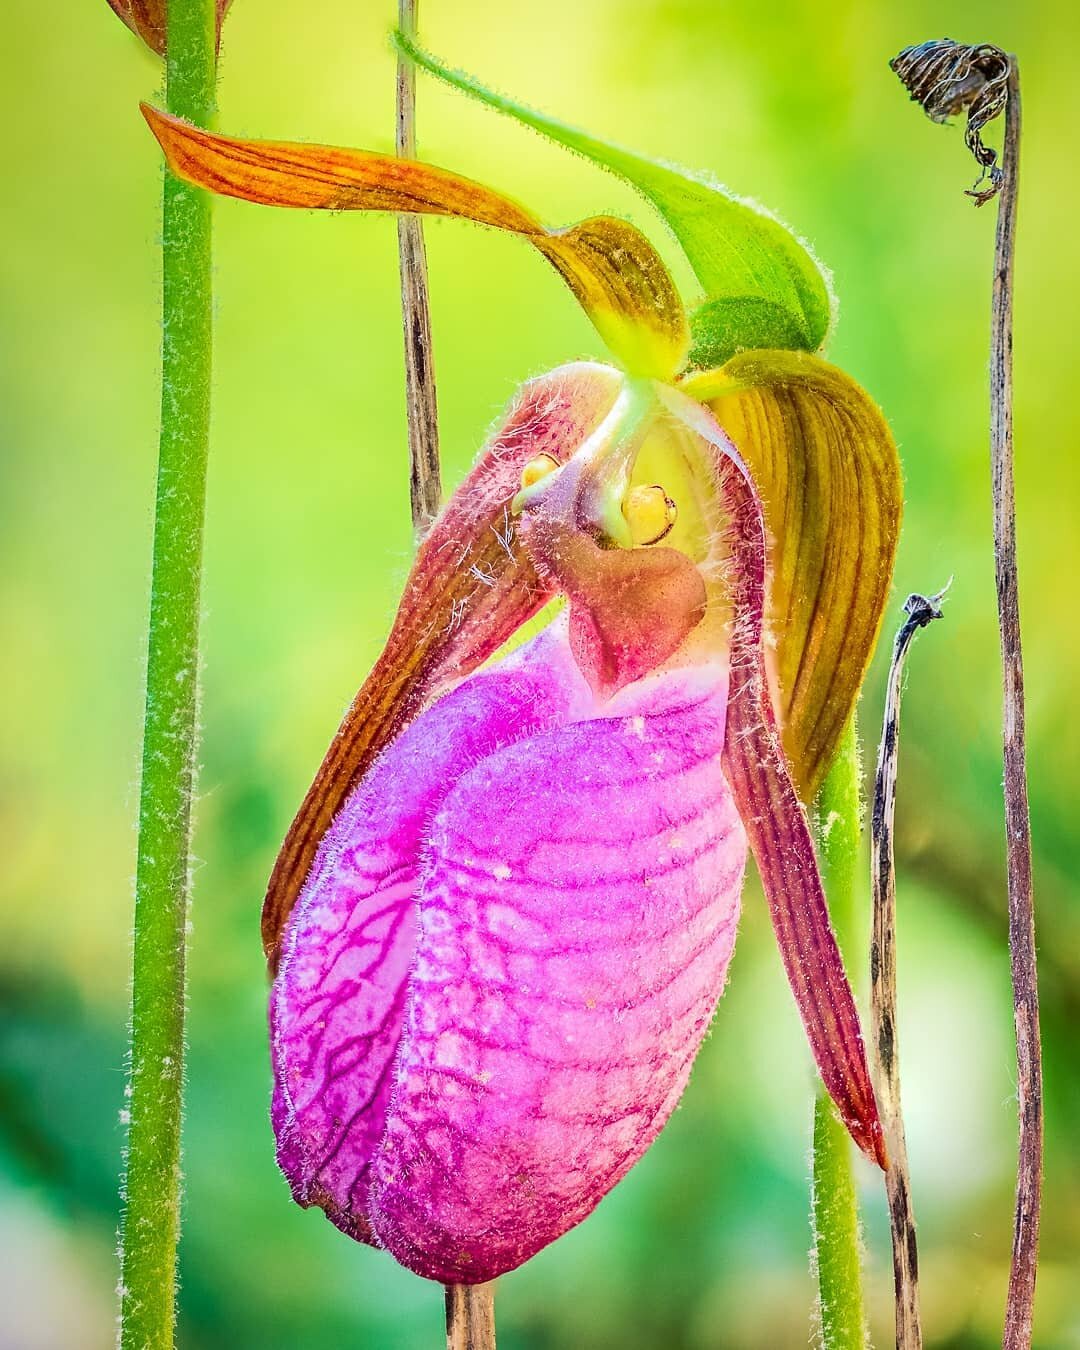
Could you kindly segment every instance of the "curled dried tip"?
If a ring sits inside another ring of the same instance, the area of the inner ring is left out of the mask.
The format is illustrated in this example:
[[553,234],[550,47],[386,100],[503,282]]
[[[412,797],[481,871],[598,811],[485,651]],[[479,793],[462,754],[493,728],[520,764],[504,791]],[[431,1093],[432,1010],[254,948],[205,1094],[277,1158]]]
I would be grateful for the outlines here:
[[910,627],[925,627],[931,622],[944,616],[940,605],[952,583],[951,579],[944,587],[932,596],[926,596],[919,593],[911,593],[904,603],[903,610],[908,616]]
[[967,192],[979,206],[992,199],[1000,190],[1004,177],[1004,168],[998,164],[996,152],[981,140],[982,129],[1002,113],[1007,102],[1011,60],[1003,50],[990,44],[966,45],[942,38],[906,48],[890,61],[890,66],[932,121],[943,123],[956,114],[967,111],[965,142],[981,169],[979,179]]

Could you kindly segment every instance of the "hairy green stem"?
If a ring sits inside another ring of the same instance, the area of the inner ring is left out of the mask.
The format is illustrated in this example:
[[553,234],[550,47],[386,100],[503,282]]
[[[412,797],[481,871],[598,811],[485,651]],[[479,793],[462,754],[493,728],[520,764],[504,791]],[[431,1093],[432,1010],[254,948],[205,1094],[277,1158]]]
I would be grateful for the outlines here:
[[[159,1350],[173,1345],[176,1260],[180,1205],[180,1144],[184,1049],[185,965],[190,869],[190,835],[197,732],[200,598],[209,417],[211,346],[211,227],[209,195],[166,174],[163,195],[163,321],[161,419],[153,551],[136,881],[127,1145],[122,1246],[120,1345],[126,1350]],[[166,96],[168,111],[206,126],[213,112],[215,68],[215,0],[171,0],[168,6]]]
[[[867,1341],[862,1289],[859,1219],[849,1139],[824,1090],[819,1088],[814,1113],[812,1211],[821,1339],[824,1350],[863,1350]],[[818,795],[817,808],[819,857],[833,924],[841,944],[850,939],[855,923],[857,886],[860,874],[861,810],[860,760],[854,720],[845,731],[833,763]]]

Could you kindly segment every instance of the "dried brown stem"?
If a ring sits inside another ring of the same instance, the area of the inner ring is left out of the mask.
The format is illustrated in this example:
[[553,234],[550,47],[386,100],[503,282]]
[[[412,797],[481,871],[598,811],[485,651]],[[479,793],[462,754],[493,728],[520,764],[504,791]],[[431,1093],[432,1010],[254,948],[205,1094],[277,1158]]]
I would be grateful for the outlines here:
[[889,674],[882,734],[878,752],[871,822],[871,873],[873,908],[870,960],[872,1039],[877,1096],[889,1157],[886,1182],[892,1236],[895,1300],[896,1350],[921,1350],[922,1340],[919,1305],[917,1240],[901,1104],[897,1023],[895,866],[893,843],[902,680],[908,651],[917,631],[941,615],[937,597],[911,595],[905,603],[906,620],[896,635]]
[[447,1350],[495,1350],[496,1345],[494,1313],[494,1300],[495,1282],[474,1285],[447,1285],[445,1291]]
[[1025,704],[1017,571],[1012,406],[1012,306],[1021,113],[1018,65],[1010,57],[1003,154],[1004,177],[996,228],[991,333],[991,454],[996,575],[1004,691],[1004,791],[1007,845],[1009,932],[1017,1048],[1019,1127],[1019,1153],[1013,1247],[1003,1343],[1005,1350],[1026,1350],[1031,1344],[1042,1185],[1043,1131],[1042,1074],[1025,733]]
[[[1001,165],[991,175],[991,191],[975,195],[978,204],[999,194],[992,292],[990,383],[990,437],[996,582],[1003,674],[1004,799],[1006,831],[1009,933],[1016,1035],[1019,1142],[1013,1245],[1003,1338],[1003,1350],[1030,1350],[1041,1203],[1043,1156],[1042,1076],[1025,735],[1025,706],[1017,573],[1012,408],[1012,308],[1021,115],[1019,72],[1016,58],[990,46],[961,48],[959,44],[939,41],[904,52],[891,64],[931,116],[968,109],[969,145],[973,118],[980,126],[1004,109],[1005,126]],[[944,69],[940,62],[961,57],[965,64]],[[925,78],[931,62],[936,62],[933,80]]]
[[[413,214],[398,216],[398,235],[410,465],[410,499],[413,525],[417,535],[421,537],[440,508],[441,491],[437,406],[425,246],[421,219]],[[415,67],[399,53],[397,69],[396,153],[403,158],[416,158],[415,113]],[[415,36],[417,0],[399,0],[399,29],[408,36]]]
[[[442,504],[437,405],[426,257],[422,223],[418,215],[398,215],[398,236],[410,465],[410,501],[413,526],[418,539],[423,537]],[[445,1291],[447,1350],[495,1350],[494,1283],[478,1285],[447,1285]],[[416,157],[415,102],[415,67],[399,52],[397,63],[396,100],[396,154],[404,159]],[[408,37],[416,38],[418,0],[399,0],[399,30]]]

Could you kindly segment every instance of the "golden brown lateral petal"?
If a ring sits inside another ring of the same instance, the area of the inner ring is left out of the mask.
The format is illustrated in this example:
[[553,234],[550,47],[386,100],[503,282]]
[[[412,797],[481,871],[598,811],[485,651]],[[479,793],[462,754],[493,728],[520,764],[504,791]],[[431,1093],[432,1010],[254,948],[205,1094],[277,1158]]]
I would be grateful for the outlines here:
[[598,216],[563,230],[549,230],[522,206],[477,182],[429,164],[366,151],[302,143],[239,140],[204,131],[143,104],[144,113],[175,175],[223,195],[268,205],[334,210],[365,210],[455,216],[527,237],[558,271],[612,352],[631,374],[668,379],[683,365],[689,340],[685,310],[665,265],[644,235],[626,221]]
[[262,937],[271,972],[275,970],[282,933],[326,830],[378,753],[437,695],[482,664],[551,597],[552,586],[542,581],[519,544],[509,505],[519,487],[523,466],[542,454],[558,460],[577,448],[609,412],[623,382],[618,372],[607,365],[580,363],[563,367],[526,385],[463,484],[450,498],[419,546],[387,643],[349,709],[286,836],[271,876],[263,908]]
[[[119,18],[159,56],[165,56],[166,34],[166,0],[108,0],[109,5]],[[224,17],[232,0],[216,0],[216,21],[217,37],[219,45]]]
[[838,369],[807,353],[773,351],[740,353],[719,370],[690,378],[682,388],[709,405],[747,463],[762,497],[769,536],[768,627],[773,646],[771,672],[785,747],[801,798],[810,802],[819,787],[854,706],[878,637],[891,583],[902,513],[902,478],[895,443],[880,410],[860,386]]
[[855,1002],[832,926],[805,808],[799,798],[778,730],[774,701],[768,686],[764,617],[768,563],[764,510],[750,471],[710,412],[678,390],[661,389],[658,396],[697,443],[690,452],[706,466],[722,510],[722,523],[710,546],[728,556],[727,593],[735,619],[732,629],[723,765],[756,863],[785,969],[821,1078],[854,1140],[872,1160],[885,1169],[887,1158]]

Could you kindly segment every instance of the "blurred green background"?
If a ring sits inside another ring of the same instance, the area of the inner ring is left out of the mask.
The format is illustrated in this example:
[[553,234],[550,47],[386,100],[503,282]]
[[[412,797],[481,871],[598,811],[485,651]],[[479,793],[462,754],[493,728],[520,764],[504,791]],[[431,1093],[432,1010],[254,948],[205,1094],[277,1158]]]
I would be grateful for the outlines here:
[[[1048,1181],[1036,1341],[1045,1350],[1080,1345],[1080,1170],[1077,1165],[1080,924],[1069,880],[1080,861],[1075,822],[1078,543],[1074,316],[1080,303],[1073,73],[1066,2],[731,4],[692,0],[548,0],[543,6],[424,0],[421,35],[436,52],[525,100],[650,153],[707,168],[792,221],[834,270],[842,317],[830,355],[872,390],[893,422],[906,464],[908,509],[890,629],[905,593],[954,580],[946,618],[917,644],[907,696],[899,812],[903,1066],[930,1346],[969,1350],[998,1343],[1011,1225],[1015,1101],[1002,874],[998,678],[986,457],[986,345],[993,216],[961,195],[975,174],[959,133],[930,126],[885,65],[902,45],[934,36],[996,41],[1021,53],[1026,118],[1016,329],[1020,528],[1047,1069]],[[2,509],[0,596],[9,695],[0,705],[4,917],[0,959],[0,1346],[12,1350],[110,1346],[134,844],[133,826],[157,415],[159,155],[135,108],[159,89],[159,68],[100,1],[7,7],[1,88],[5,184],[16,197],[0,218]],[[224,201],[217,208],[216,388],[207,547],[203,769],[196,839],[180,1341],[188,1349],[439,1345],[442,1294],[292,1205],[272,1159],[258,909],[275,848],[345,706],[384,636],[410,551],[395,230],[389,218],[285,213]],[[682,1107],[648,1157],[585,1224],[501,1283],[498,1320],[506,1347],[800,1347],[810,1336],[807,1198],[811,1073],[762,906],[750,889],[730,986]],[[446,482],[457,481],[493,419],[523,378],[580,355],[600,355],[594,334],[548,268],[523,243],[452,221],[428,225]],[[220,126],[237,133],[392,146],[391,2],[236,0],[223,43]],[[690,274],[646,207],[616,181],[421,77],[418,121],[423,154],[514,193],[553,223],[611,210],[650,228],[685,283]],[[870,1171],[861,1172],[874,1337],[891,1342],[890,1266],[882,1195]],[[861,708],[867,742],[875,742],[883,679],[881,653]]]

